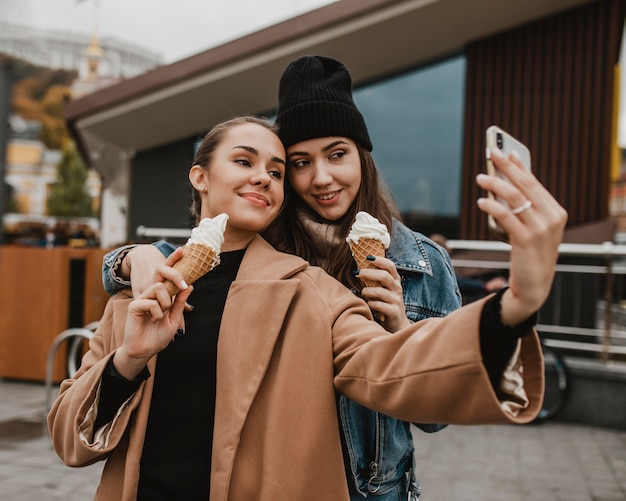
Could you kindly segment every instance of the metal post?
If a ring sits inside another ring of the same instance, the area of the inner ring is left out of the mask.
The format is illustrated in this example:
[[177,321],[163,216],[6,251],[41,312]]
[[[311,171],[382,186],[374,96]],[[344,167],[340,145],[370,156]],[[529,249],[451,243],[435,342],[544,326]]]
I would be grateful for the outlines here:
[[3,222],[5,209],[8,204],[6,197],[7,193],[5,189],[5,172],[6,154],[9,131],[10,101],[12,82],[12,74],[11,61],[6,57],[0,56],[0,245],[4,243],[4,226]]
[[603,363],[607,363],[609,360],[610,341],[612,328],[613,278],[613,258],[612,254],[606,254],[606,261],[607,269],[605,277],[606,283],[605,282],[604,300],[605,304],[604,315],[604,331],[601,355],[601,359]]

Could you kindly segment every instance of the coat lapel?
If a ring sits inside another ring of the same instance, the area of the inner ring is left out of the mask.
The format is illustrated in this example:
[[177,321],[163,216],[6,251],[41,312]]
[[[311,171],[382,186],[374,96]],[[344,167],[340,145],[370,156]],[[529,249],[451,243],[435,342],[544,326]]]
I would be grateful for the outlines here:
[[231,286],[222,319],[218,344],[217,385],[214,438],[213,448],[221,453],[213,456],[212,475],[212,491],[219,490],[225,495],[240,435],[250,408],[258,392],[271,360],[289,308],[301,282],[288,276],[308,266],[305,261],[297,257],[279,253],[258,236],[248,247],[236,279]]

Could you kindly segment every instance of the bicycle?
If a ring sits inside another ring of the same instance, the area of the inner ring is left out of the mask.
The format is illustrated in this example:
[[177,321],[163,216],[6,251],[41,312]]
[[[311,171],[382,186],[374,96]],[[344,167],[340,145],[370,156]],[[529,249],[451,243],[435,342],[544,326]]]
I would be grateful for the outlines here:
[[544,422],[554,417],[563,407],[567,400],[569,389],[569,374],[563,358],[558,351],[546,345],[542,338],[541,343],[544,358],[545,380],[545,393],[542,408],[534,422]]

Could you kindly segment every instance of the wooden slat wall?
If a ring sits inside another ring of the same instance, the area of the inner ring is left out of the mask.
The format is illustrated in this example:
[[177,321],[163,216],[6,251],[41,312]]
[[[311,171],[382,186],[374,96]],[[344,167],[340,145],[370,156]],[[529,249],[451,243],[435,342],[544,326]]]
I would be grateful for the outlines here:
[[[65,247],[49,249],[31,247],[1,246],[0,254],[0,377],[25,380],[44,381],[48,351],[57,335],[69,327],[79,327],[100,319],[108,297],[102,285],[102,259],[106,251],[102,249],[74,249]],[[85,260],[85,278],[83,308],[83,323],[79,325],[68,325],[70,282],[70,263],[72,259]],[[65,377],[65,344],[55,358],[53,378],[57,382]]]
[[473,179],[484,168],[485,128],[495,123],[524,142],[532,149],[534,173],[569,212],[569,224],[574,225],[608,218],[612,112],[614,104],[614,68],[618,60],[626,7],[626,0],[600,0],[516,29],[474,42],[467,47],[466,102],[464,125],[463,192],[461,209],[460,236],[465,239],[490,239],[486,216],[476,208],[475,200],[483,194]]

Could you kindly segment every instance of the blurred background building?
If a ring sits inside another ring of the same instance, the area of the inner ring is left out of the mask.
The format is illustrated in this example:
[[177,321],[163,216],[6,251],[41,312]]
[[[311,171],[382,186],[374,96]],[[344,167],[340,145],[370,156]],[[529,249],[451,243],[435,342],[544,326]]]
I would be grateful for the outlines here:
[[47,203],[51,189],[58,181],[58,169],[63,157],[63,150],[71,140],[66,130],[63,118],[63,104],[68,99],[75,99],[155,68],[162,64],[162,56],[153,51],[109,37],[100,40],[98,36],[96,10],[91,35],[85,35],[41,29],[0,21],[0,54],[19,70],[12,73],[11,109],[6,135],[4,175],[5,192],[3,224],[5,243],[17,242],[35,245],[67,244],[72,233],[79,233],[89,238],[71,240],[79,244],[99,242],[99,216],[101,183],[100,174],[93,168],[87,171],[86,187],[93,216],[73,217],[67,221],[49,214]]
[[30,26],[0,21],[0,52],[29,62],[35,65],[58,69],[73,70],[85,74],[88,70],[89,49],[92,45],[93,38],[99,39],[98,44],[102,51],[100,69],[101,75],[118,80],[131,78],[157,67],[163,64],[163,55],[143,47],[110,37],[98,37],[97,30],[89,36],[81,34],[41,29]]
[[618,219],[609,212],[611,191],[620,178],[621,155],[617,143],[617,115],[620,85],[618,66],[626,3],[621,0],[500,1],[496,0],[341,0],[169,65],[163,66],[67,103],[66,118],[86,161],[103,175],[102,210],[102,242],[105,246],[139,238],[138,227],[189,228],[186,175],[197,141],[212,124],[238,113],[273,114],[277,101],[278,80],[283,69],[293,59],[304,54],[323,54],[342,60],[354,76],[355,98],[367,121],[374,144],[374,156],[408,224],[424,233],[442,232],[451,238],[490,239],[485,219],[474,203],[480,193],[473,180],[484,164],[484,130],[494,122],[527,143],[533,153],[533,167],[538,177],[569,211],[571,227]]
[[[535,173],[569,211],[571,227],[612,220],[620,235],[626,228],[625,180],[617,134],[620,83],[619,62],[624,18],[624,0],[577,0],[510,2],[491,0],[340,0],[166,66],[156,52],[98,35],[97,2],[90,36],[32,28],[12,23],[0,23],[0,52],[57,73],[46,79],[50,95],[41,98],[44,113],[33,113],[33,104],[24,98],[38,93],[26,76],[14,92],[5,180],[11,190],[8,210],[41,217],[46,211],[41,202],[52,184],[54,159],[64,147],[52,131],[68,125],[67,138],[75,140],[89,171],[89,193],[99,200],[91,204],[98,216],[103,247],[138,239],[137,227],[188,228],[186,172],[197,141],[212,124],[238,113],[274,114],[278,78],[289,61],[305,53],[325,54],[342,60],[354,75],[355,99],[366,118],[374,144],[374,156],[407,224],[425,233],[441,232],[452,238],[489,239],[485,219],[473,203],[480,194],[472,179],[483,168],[484,129],[495,122],[531,146]],[[35,184],[20,160],[27,150],[42,163],[28,172],[42,174]],[[14,128],[28,122],[31,131],[41,121],[40,137],[25,138]],[[42,155],[33,154],[39,139]],[[59,91],[55,83],[62,80],[65,89]],[[58,120],[52,127],[48,114]]]

